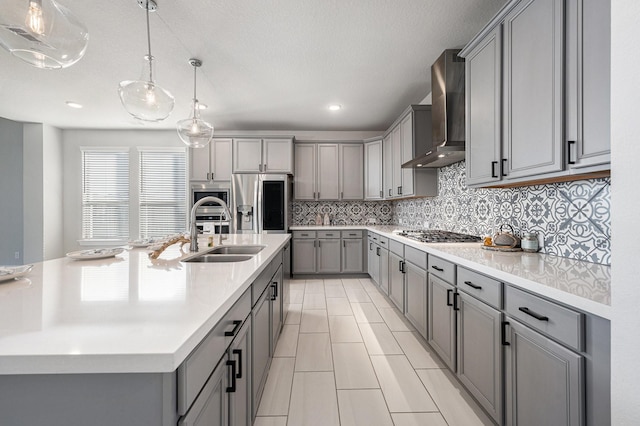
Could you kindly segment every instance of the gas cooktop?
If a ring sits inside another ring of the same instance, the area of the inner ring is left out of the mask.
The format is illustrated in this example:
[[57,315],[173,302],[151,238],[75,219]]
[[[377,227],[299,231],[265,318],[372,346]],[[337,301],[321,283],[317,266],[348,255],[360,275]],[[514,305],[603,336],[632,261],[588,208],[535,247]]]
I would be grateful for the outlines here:
[[398,235],[422,242],[427,243],[446,243],[453,242],[457,243],[468,242],[477,242],[481,241],[481,238],[476,236],[440,230],[405,230],[398,233]]

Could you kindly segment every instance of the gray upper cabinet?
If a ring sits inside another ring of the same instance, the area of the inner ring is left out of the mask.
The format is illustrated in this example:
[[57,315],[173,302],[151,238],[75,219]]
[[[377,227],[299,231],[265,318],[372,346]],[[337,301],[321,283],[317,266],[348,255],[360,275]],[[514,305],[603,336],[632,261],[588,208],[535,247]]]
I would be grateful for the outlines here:
[[523,0],[505,17],[504,26],[504,134],[505,157],[503,157],[503,173],[507,179],[527,177],[564,170],[563,146],[563,51],[564,37],[563,14],[564,8],[563,1],[551,0]]
[[393,178],[394,151],[394,147],[392,138],[392,134],[389,134],[383,138],[383,193],[385,200],[394,197]]
[[316,200],[316,144],[307,144],[295,143],[295,168],[296,172],[294,176],[294,198],[298,200]]
[[497,25],[482,41],[479,45],[468,54],[465,60],[466,95],[466,141],[473,141],[466,146],[466,170],[467,184],[471,185],[491,183],[500,180],[501,142],[501,132],[502,118],[501,114],[502,54],[502,27]]
[[364,200],[379,200],[384,198],[383,169],[383,142],[381,138],[377,140],[364,143]]
[[509,325],[509,330],[506,348],[506,425],[530,426],[549,425],[559,425],[576,426],[585,425],[583,400],[584,378],[584,360],[582,356],[571,351],[511,319],[507,318]]
[[[401,164],[412,160],[414,155],[414,117],[413,113],[409,113],[400,123],[401,153]],[[415,191],[414,184],[414,168],[405,168],[401,170],[401,195],[406,196],[414,195]]]
[[246,138],[242,139],[238,138],[233,140],[233,173],[258,173],[262,172],[262,139],[258,138]]
[[189,149],[190,157],[190,181],[231,181],[232,149],[232,139],[218,138],[214,138],[206,148],[194,149]]
[[317,200],[338,200],[340,195],[339,170],[339,148],[337,144],[318,144],[317,149],[317,174],[316,176]]
[[233,173],[274,173],[293,174],[293,138],[239,138],[233,140]]
[[610,87],[610,83],[611,13],[610,0],[566,0],[566,10],[568,26],[566,37],[566,138],[569,144],[567,153],[569,166],[573,169],[579,170],[588,167],[594,169],[608,169],[610,161]]
[[340,144],[340,156],[339,160],[340,172],[340,199],[345,200],[362,200],[364,197],[364,146],[361,144]]

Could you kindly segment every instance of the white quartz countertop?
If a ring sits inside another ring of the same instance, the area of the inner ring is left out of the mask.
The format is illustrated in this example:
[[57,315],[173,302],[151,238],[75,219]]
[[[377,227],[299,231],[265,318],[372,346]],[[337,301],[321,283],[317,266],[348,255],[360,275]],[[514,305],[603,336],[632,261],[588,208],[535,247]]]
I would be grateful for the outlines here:
[[376,226],[355,226],[293,226],[290,230],[331,230],[361,229],[375,232],[389,238],[476,271],[495,278],[505,283],[522,288],[581,310],[607,319],[611,318],[611,274],[609,266],[538,253],[489,251],[482,249],[480,243],[423,243],[400,236],[395,233],[405,228],[396,225]]
[[146,249],[129,249],[115,257],[99,260],[75,260],[64,258],[37,263],[29,274],[18,280],[0,282],[0,374],[173,372],[258,276],[290,238],[288,234],[230,235],[223,245],[261,244],[267,247],[247,261],[235,263],[184,263],[179,260],[190,255],[187,244],[182,252],[177,244],[169,248],[156,260],[150,260]]

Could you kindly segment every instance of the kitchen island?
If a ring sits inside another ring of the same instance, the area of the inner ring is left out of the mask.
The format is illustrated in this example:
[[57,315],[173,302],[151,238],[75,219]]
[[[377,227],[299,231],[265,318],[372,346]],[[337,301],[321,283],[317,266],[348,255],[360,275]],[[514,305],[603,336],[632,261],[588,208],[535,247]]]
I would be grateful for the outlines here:
[[[174,424],[182,413],[176,413],[180,375],[177,371],[240,299],[252,300],[252,284],[277,260],[281,262],[282,251],[291,236],[284,234],[264,235],[229,235],[224,245],[265,245],[264,249],[247,261],[234,263],[187,263],[180,261],[193,254],[176,246],[169,247],[157,260],[150,260],[145,249],[131,249],[111,258],[81,261],[64,258],[37,263],[28,275],[18,280],[0,284],[0,408],[3,424]],[[151,417],[144,417],[149,410],[154,411]],[[209,249],[201,243],[201,252]]]

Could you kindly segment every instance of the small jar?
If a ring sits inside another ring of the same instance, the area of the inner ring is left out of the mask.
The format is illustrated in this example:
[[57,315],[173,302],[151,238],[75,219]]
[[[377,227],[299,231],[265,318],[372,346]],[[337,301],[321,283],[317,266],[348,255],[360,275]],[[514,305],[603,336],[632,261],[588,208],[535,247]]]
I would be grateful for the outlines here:
[[537,234],[532,232],[525,232],[521,241],[521,247],[523,251],[528,252],[537,252],[539,249],[539,245],[538,241]]

